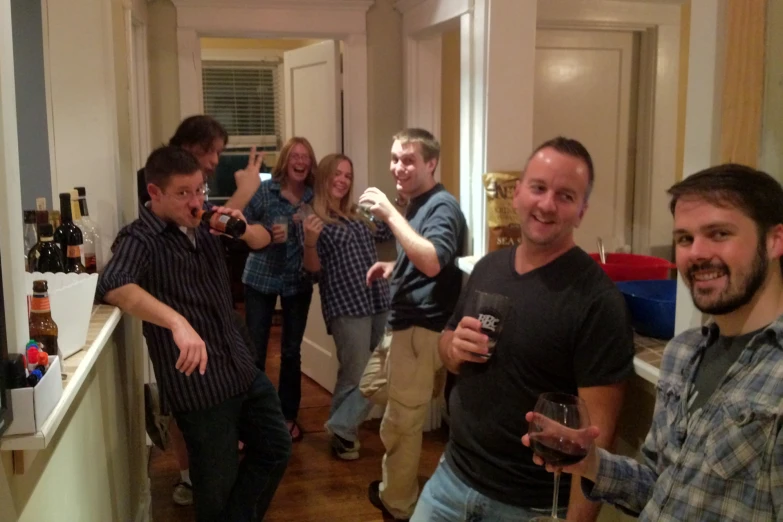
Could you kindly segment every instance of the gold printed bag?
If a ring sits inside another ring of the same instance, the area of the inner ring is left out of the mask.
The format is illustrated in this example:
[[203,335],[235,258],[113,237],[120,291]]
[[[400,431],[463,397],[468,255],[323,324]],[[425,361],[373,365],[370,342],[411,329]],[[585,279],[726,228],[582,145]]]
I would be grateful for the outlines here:
[[483,183],[485,188],[487,200],[487,220],[489,244],[488,253],[506,247],[519,244],[521,235],[518,217],[513,207],[513,200],[515,185],[520,176],[520,172],[491,172],[483,175]]

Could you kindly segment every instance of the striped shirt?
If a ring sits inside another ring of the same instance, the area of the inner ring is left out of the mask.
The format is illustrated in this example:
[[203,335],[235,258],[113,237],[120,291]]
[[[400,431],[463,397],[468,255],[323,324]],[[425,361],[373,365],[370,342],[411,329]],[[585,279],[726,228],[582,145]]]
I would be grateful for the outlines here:
[[[312,291],[312,281],[303,269],[303,232],[301,223],[295,223],[292,218],[298,209],[282,196],[280,183],[272,179],[263,182],[243,212],[248,222],[261,224],[271,232],[275,218],[282,216],[288,220],[288,237],[285,243],[272,243],[259,251],[250,251],[242,278],[243,283],[262,293],[291,296]],[[306,187],[301,202],[306,203],[312,202],[313,192],[311,187]]]
[[651,428],[642,447],[642,462],[601,451],[601,464],[595,484],[583,479],[583,490],[590,499],[612,503],[644,522],[719,521],[754,522],[783,520],[783,315],[749,341],[720,384],[699,410],[688,415],[688,403],[693,391],[694,376],[706,347],[719,333],[716,325],[687,331],[670,341],[665,351],[656,390],[657,395]]
[[330,324],[334,318],[342,316],[362,317],[388,311],[390,306],[390,293],[388,280],[382,278],[374,281],[369,288],[366,283],[366,276],[369,269],[378,260],[375,244],[392,238],[393,234],[385,223],[378,224],[374,233],[362,220],[353,220],[339,217],[339,223],[325,225],[318,239],[317,252],[321,266],[319,283],[322,311],[327,328],[327,332],[331,334]]
[[163,411],[186,412],[208,408],[247,390],[258,372],[252,354],[235,324],[228,274],[221,241],[203,224],[195,229],[195,244],[175,225],[166,223],[144,206],[140,206],[138,219],[121,230],[112,247],[113,256],[99,279],[96,296],[99,301],[110,291],[128,284],[137,284],[157,299],[182,315],[205,342],[208,355],[207,369],[203,377],[197,370],[188,376],[174,368],[180,353],[170,330],[147,322],[143,322],[143,331],[161,393]]

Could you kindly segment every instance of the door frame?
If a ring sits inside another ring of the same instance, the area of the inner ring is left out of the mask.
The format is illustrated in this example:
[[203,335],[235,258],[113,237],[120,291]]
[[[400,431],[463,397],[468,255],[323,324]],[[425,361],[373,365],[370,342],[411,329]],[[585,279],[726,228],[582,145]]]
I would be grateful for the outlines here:
[[262,38],[296,38],[341,40],[343,44],[344,139],[343,144],[344,151],[354,162],[356,176],[354,180],[355,192],[361,194],[369,185],[369,145],[366,14],[375,0],[270,0],[262,3],[237,0],[173,0],[177,13],[177,30],[181,118],[203,111],[199,37]]
[[[681,2],[677,0],[539,0],[537,4],[537,27],[551,29],[582,29],[632,31],[641,34],[639,93],[633,220],[633,248],[635,252],[648,252],[652,244],[670,244],[671,218],[667,209],[665,189],[675,182],[676,164]],[[487,116],[487,103],[483,81],[486,75],[489,23],[486,14],[487,2],[464,0],[398,0],[394,6],[403,16],[406,124],[427,127],[437,134],[440,129],[440,104],[441,64],[440,33],[447,24],[459,21],[461,29],[461,144],[460,203],[471,231],[473,256],[486,254],[485,199],[481,178],[485,165],[486,144],[483,126]]]

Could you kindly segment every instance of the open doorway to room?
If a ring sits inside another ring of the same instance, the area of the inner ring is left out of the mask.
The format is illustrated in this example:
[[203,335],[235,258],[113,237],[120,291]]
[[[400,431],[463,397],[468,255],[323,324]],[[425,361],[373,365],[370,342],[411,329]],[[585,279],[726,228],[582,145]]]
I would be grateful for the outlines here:
[[[210,188],[210,200],[217,202],[226,201],[236,189],[234,173],[246,165],[250,148],[254,146],[264,151],[264,164],[261,175],[262,181],[270,178],[281,147],[290,137],[303,136],[310,141],[319,160],[328,154],[343,151],[344,132],[342,94],[342,43],[335,40],[285,38],[265,39],[200,37],[200,46],[203,111],[223,124],[229,135],[229,144],[220,161]],[[316,288],[311,305],[306,338],[302,345],[302,372],[329,391],[334,387],[338,363],[321,318],[320,295]],[[228,262],[234,302],[243,302],[244,289],[241,279],[248,253],[246,249],[229,252]],[[279,298],[275,309],[280,310]]]
[[216,118],[229,132],[229,144],[220,161],[213,184],[210,188],[210,199],[220,202],[228,199],[235,189],[233,174],[246,164],[248,151],[253,146],[265,152],[261,178],[268,179],[282,145],[292,136],[304,136],[311,142],[319,159],[332,152],[342,152],[343,135],[341,57],[341,43],[333,40],[282,38],[270,39],[201,37],[199,41],[201,58],[201,97],[204,113]]

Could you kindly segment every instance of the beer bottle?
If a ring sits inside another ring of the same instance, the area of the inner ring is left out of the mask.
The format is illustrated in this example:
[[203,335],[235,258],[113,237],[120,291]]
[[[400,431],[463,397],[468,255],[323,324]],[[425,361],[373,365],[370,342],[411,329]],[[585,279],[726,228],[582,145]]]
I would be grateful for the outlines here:
[[48,293],[48,283],[44,280],[37,280],[33,282],[33,295],[30,307],[29,330],[30,338],[38,343],[39,348],[43,349],[49,356],[58,356],[58,327],[52,318],[51,313],[51,308]]
[[202,222],[211,228],[220,232],[236,238],[241,237],[246,231],[246,223],[242,220],[225,214],[221,214],[214,211],[197,210],[194,214],[194,217],[200,218]]

